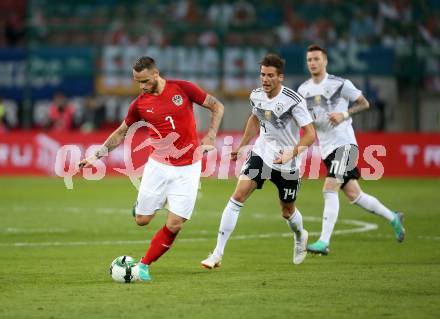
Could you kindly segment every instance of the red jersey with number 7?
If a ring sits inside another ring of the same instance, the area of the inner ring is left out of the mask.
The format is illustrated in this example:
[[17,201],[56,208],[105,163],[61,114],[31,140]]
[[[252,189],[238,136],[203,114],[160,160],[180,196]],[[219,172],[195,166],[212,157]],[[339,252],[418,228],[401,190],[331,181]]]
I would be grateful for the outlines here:
[[154,148],[151,158],[163,163],[175,166],[180,166],[189,165],[200,158],[194,154],[199,144],[193,110],[193,102],[202,105],[206,99],[207,93],[196,85],[190,82],[181,80],[166,80],[165,86],[163,92],[158,95],[146,93],[141,93],[130,105],[127,115],[124,122],[129,126],[138,121],[145,121],[148,128],[150,139],[149,144]]

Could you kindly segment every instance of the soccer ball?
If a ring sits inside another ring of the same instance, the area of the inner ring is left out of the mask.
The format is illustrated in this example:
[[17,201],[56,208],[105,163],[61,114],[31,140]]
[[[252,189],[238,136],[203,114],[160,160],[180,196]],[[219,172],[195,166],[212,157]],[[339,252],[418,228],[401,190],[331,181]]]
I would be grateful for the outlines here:
[[138,273],[136,263],[132,257],[128,256],[119,256],[113,260],[110,266],[110,274],[112,278],[115,282],[126,283],[130,283],[138,280]]

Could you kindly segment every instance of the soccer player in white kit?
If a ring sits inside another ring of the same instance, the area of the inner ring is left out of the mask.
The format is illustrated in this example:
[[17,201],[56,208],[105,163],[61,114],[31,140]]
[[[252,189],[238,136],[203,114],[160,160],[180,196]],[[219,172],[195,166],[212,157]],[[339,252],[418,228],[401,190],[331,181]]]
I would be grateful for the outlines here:
[[[246,201],[255,189],[261,189],[266,179],[272,181],[278,189],[282,215],[293,232],[294,242],[293,263],[298,264],[302,263],[306,256],[306,249],[308,234],[303,227],[301,212],[295,207],[295,202],[300,183],[298,154],[312,144],[315,139],[315,133],[310,115],[307,110],[305,101],[301,96],[292,90],[282,85],[284,77],[284,61],[277,54],[267,54],[261,62],[260,76],[262,87],[252,91],[250,98],[252,113],[248,119],[244,134],[237,150],[231,153],[232,160],[236,161],[240,151],[246,145],[259,133],[258,137],[244,165],[235,190],[224,210],[222,216],[215,249],[207,258],[201,262],[202,266],[209,269],[220,266],[226,243],[234,229],[241,209]],[[300,140],[300,131],[302,127],[305,133]]]
[[[318,45],[310,45],[307,51],[307,64],[311,77],[299,87],[298,91],[306,100],[308,109],[312,116],[320,145],[321,154],[327,170],[327,176],[325,180],[323,190],[324,200],[324,206],[321,236],[318,241],[306,247],[309,252],[325,255],[329,253],[330,238],[339,213],[339,204],[338,191],[342,190],[352,204],[355,204],[374,214],[381,216],[389,221],[393,229],[398,242],[403,242],[405,235],[405,230],[403,226],[403,213],[393,212],[382,204],[377,198],[363,192],[357,180],[361,176],[356,166],[359,152],[352,124],[351,116],[369,108],[369,103],[358,89],[350,81],[327,73],[326,68],[328,63],[326,50]],[[351,108],[347,107],[352,103]]]

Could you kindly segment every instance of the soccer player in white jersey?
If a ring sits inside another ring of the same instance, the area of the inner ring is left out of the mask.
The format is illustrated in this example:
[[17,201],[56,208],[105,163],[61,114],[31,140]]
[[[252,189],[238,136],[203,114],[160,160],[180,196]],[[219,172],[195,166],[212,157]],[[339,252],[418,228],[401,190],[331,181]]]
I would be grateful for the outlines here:
[[[253,90],[250,96],[250,101],[252,112],[247,122],[244,134],[237,150],[231,153],[231,159],[236,161],[240,151],[259,133],[258,137],[244,165],[235,190],[225,208],[222,215],[215,250],[201,263],[203,267],[211,269],[220,265],[226,244],[235,227],[241,209],[246,201],[255,189],[261,189],[266,179],[277,185],[281,209],[281,213],[293,232],[294,241],[293,258],[293,264],[301,264],[307,255],[306,249],[308,233],[303,227],[301,212],[295,206],[295,201],[300,183],[298,154],[312,144],[315,139],[315,133],[310,115],[307,110],[305,101],[301,96],[292,90],[282,85],[284,77],[284,60],[274,54],[267,54],[261,62],[260,75],[262,87]],[[300,140],[300,128],[304,129],[304,134]]]
[[318,45],[310,45],[307,51],[307,64],[311,77],[299,87],[298,91],[306,100],[308,109],[312,116],[317,133],[322,157],[327,169],[327,176],[323,186],[324,206],[321,236],[318,241],[307,246],[308,252],[327,255],[329,251],[330,238],[339,213],[339,204],[338,191],[342,190],[351,203],[388,220],[392,227],[398,242],[403,242],[405,235],[405,230],[403,226],[403,213],[394,212],[387,208],[375,197],[363,192],[357,180],[361,176],[356,166],[358,157],[358,147],[353,129],[351,116],[369,108],[369,103],[358,89],[350,81],[327,73],[326,68],[328,63],[326,50]]

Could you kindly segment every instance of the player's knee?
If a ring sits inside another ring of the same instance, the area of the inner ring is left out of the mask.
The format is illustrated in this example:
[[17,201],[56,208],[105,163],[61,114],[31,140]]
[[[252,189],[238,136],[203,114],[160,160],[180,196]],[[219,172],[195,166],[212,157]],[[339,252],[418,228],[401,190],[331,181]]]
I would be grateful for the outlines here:
[[328,192],[337,192],[340,190],[341,184],[340,184],[333,178],[326,178],[325,182],[324,183],[323,190],[322,188],[323,193]]
[[359,196],[359,192],[356,190],[344,190],[344,192],[349,201],[352,202],[358,198]]
[[246,199],[246,193],[242,191],[235,191],[233,195],[232,194],[232,198],[236,201],[241,202],[239,203],[244,203]]
[[283,206],[281,212],[283,218],[288,219],[291,217],[294,211],[294,207],[287,207]]
[[148,225],[151,219],[150,216],[138,215],[135,216],[135,221],[137,225],[142,226]]
[[168,224],[168,222],[166,226],[172,233],[177,234],[182,229],[183,225],[183,223],[174,223]]

